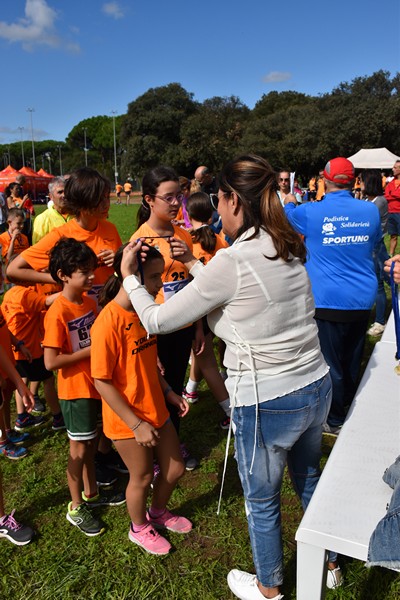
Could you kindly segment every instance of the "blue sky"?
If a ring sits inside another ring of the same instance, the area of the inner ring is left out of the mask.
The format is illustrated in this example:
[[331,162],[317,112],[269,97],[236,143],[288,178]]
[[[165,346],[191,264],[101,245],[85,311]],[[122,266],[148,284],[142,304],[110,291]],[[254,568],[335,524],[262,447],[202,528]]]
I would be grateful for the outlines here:
[[32,114],[35,140],[48,139],[63,140],[79,121],[95,115],[125,114],[128,104],[150,88],[178,82],[199,101],[215,96],[237,95],[250,109],[264,95],[272,91],[293,90],[313,95],[329,92],[340,83],[382,69],[395,73],[400,70],[400,0],[337,0],[333,3],[313,0],[273,2],[266,0],[204,0],[200,3],[189,0],[57,0],[3,0],[0,13],[0,48],[2,59],[2,88],[0,104],[0,143],[19,141],[21,133],[25,139],[30,139],[30,115],[26,108],[34,108]]

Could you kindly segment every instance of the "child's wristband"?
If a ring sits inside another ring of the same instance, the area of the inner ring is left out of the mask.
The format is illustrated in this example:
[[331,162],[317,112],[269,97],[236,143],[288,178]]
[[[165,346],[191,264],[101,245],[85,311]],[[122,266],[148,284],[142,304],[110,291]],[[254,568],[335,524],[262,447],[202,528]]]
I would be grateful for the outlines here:
[[168,394],[169,394],[170,391],[172,391],[172,387],[170,386],[166,386],[168,387],[164,390],[163,394],[164,392],[164,398],[166,399]]
[[143,421],[144,420],[140,419],[137,424],[133,427],[131,427],[131,430],[134,432],[142,423]]

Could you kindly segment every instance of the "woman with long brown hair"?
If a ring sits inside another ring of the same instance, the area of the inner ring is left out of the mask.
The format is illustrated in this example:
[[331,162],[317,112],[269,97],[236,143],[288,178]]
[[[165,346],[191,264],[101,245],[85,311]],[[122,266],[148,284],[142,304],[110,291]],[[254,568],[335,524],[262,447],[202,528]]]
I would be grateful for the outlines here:
[[314,306],[309,280],[303,265],[306,253],[303,243],[287,221],[276,193],[276,175],[267,161],[258,156],[247,155],[230,162],[221,172],[218,196],[218,211],[224,224],[224,230],[234,241],[233,246],[221,250],[204,268],[178,240],[171,240],[172,253],[187,265],[195,279],[166,304],[157,306],[134,274],[138,270],[137,256],[142,242],[128,244],[121,267],[125,288],[148,333],[167,333],[207,314],[209,327],[227,344],[224,361],[228,375],[226,385],[230,395],[235,436],[235,453],[244,494],[256,575],[233,569],[228,576],[229,588],[242,600],[281,599],[280,587],[283,582],[283,555],[281,531],[280,494],[284,469],[287,463],[297,494],[306,508],[318,481],[322,425],[326,420],[331,400],[331,384],[327,366],[320,351],[317,329],[314,319]]

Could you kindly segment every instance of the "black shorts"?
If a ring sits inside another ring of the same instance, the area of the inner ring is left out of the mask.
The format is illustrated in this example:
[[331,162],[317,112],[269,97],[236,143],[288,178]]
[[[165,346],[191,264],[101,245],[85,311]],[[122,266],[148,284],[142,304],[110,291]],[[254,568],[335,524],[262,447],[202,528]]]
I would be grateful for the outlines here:
[[30,382],[43,381],[48,379],[53,376],[53,372],[46,369],[44,362],[44,357],[42,356],[39,358],[35,359],[34,358],[30,364],[27,360],[16,360],[16,368],[18,372],[21,377],[26,377]]

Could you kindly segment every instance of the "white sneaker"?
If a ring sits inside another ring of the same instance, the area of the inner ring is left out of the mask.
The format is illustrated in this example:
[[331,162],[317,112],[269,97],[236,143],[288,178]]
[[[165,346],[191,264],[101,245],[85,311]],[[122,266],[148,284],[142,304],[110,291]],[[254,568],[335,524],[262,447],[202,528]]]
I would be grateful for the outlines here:
[[329,589],[335,589],[343,585],[343,579],[341,570],[339,566],[334,569],[328,569],[327,574],[327,579],[326,584]]
[[[227,577],[228,586],[233,593],[241,600],[265,600],[265,596],[260,591],[258,587],[256,575],[251,574],[237,569],[233,569],[229,573]],[[270,600],[281,600],[284,595],[279,594]]]
[[374,337],[381,335],[384,332],[385,326],[380,323],[376,322],[368,329],[367,334]]

